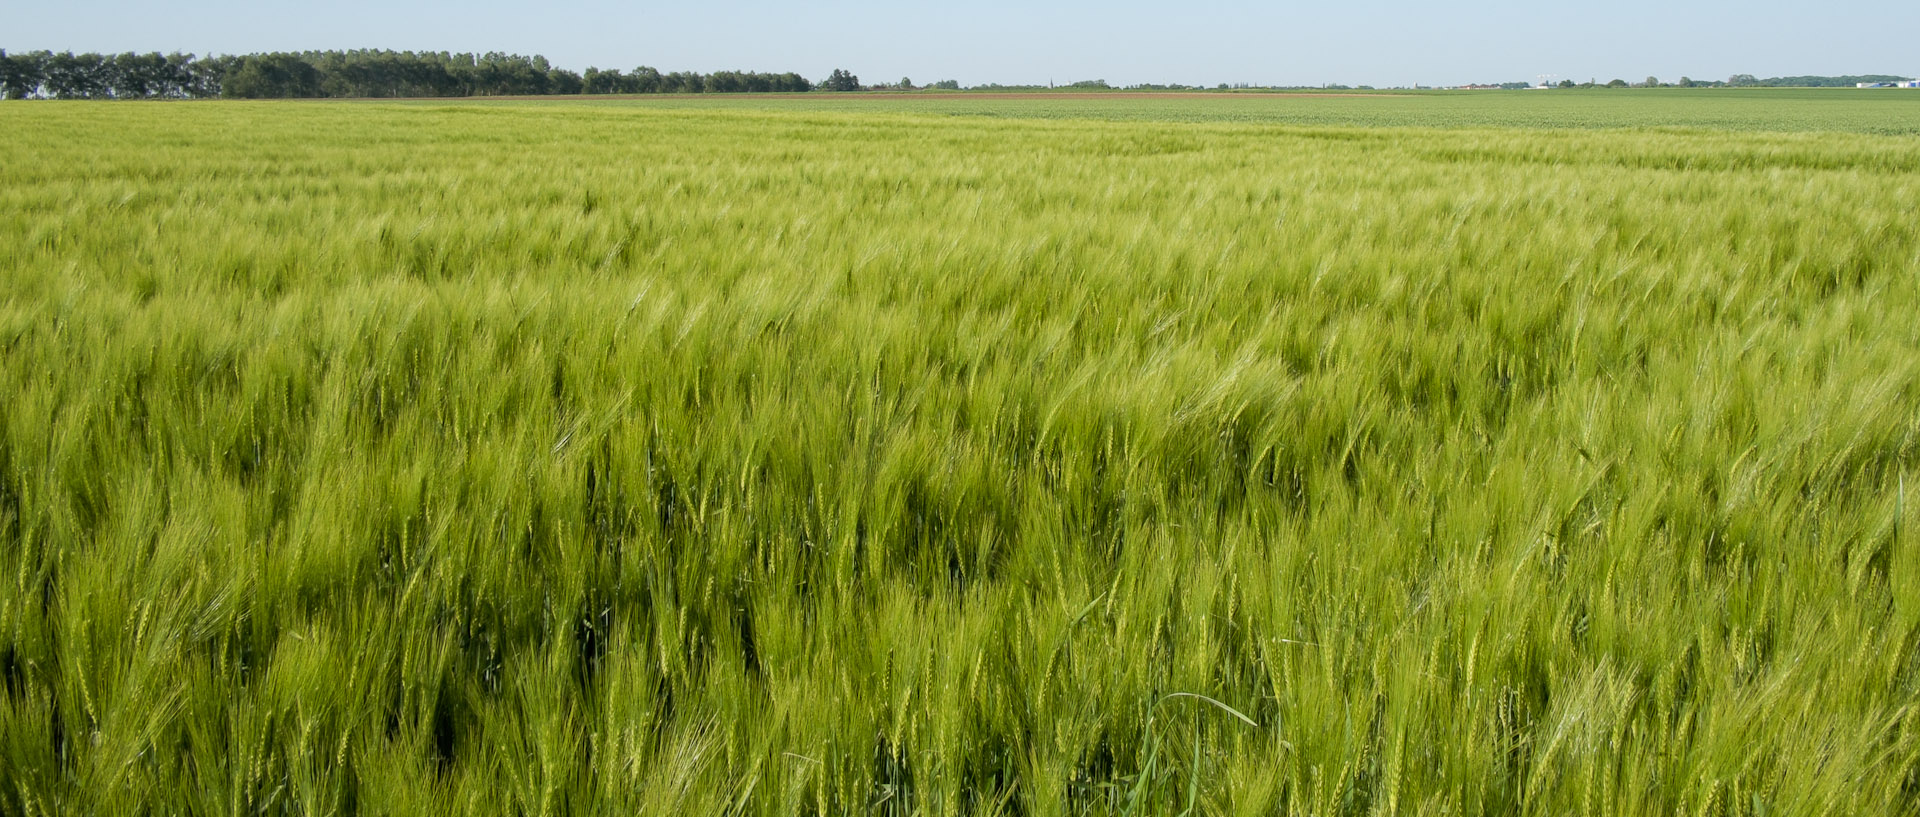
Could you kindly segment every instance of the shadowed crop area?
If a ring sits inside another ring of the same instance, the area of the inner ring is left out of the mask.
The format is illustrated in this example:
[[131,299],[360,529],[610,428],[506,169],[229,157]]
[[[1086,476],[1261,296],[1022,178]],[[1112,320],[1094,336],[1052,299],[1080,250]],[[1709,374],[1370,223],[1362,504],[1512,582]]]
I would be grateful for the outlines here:
[[18,103],[0,133],[0,814],[1163,814],[1915,814],[1920,806],[1920,451],[1920,139],[1888,133],[1503,127],[1334,127],[1105,116],[988,118],[880,108],[620,104]]

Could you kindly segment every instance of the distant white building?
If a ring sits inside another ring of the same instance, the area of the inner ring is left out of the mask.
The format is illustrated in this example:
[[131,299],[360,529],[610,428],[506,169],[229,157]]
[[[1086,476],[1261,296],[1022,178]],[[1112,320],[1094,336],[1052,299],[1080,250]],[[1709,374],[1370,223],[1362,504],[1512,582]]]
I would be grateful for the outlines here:
[[1857,83],[1856,88],[1920,88],[1920,80],[1901,80],[1891,82]]

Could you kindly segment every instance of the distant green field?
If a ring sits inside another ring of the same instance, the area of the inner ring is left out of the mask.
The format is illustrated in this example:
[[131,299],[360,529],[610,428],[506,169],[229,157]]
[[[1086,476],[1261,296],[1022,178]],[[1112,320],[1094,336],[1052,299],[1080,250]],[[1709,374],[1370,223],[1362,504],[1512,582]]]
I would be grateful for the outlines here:
[[1836,92],[1546,93],[1359,98],[1020,100],[967,97],[492,103],[0,103],[0,806],[3,814],[1904,814],[1920,813],[1920,155],[1914,95]]
[[1218,122],[1359,127],[1524,128],[1528,129],[1681,128],[1750,131],[1821,131],[1920,135],[1920,91],[1887,89],[1578,89],[1542,91],[1481,91],[1279,94],[1257,92],[1150,96],[1111,94],[1089,99],[1066,96],[971,94],[749,96],[666,96],[600,101],[594,104],[669,108],[786,110],[845,113],[904,112],[917,114],[1171,122]]

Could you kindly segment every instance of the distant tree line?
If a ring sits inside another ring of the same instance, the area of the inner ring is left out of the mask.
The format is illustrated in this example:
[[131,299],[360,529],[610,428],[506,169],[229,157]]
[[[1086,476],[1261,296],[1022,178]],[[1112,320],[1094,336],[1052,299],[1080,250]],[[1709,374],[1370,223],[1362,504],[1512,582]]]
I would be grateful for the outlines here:
[[[1697,80],[1684,76],[1673,82],[1664,82],[1656,77],[1650,76],[1638,83],[1630,83],[1621,79],[1612,79],[1602,87],[1617,88],[1636,87],[1649,88],[1800,87],[1842,87],[1851,88],[1861,83],[1894,82],[1905,78],[1888,75],[1809,76],[1776,77],[1762,79],[1749,74],[1736,74],[1725,80]],[[1591,82],[1576,87],[1594,87]],[[1560,85],[1567,87],[1575,87],[1564,81]]]
[[[1810,76],[1780,77],[1761,79],[1749,74],[1736,74],[1726,80],[1697,80],[1684,76],[1674,82],[1665,82],[1651,75],[1639,82],[1630,82],[1618,78],[1602,83],[1596,80],[1580,83],[1565,78],[1552,87],[1559,88],[1717,88],[1740,87],[1852,87],[1862,83],[1889,83],[1906,79],[1888,75]],[[1510,89],[1537,87],[1524,82],[1499,83],[1499,88]],[[1478,88],[1493,87],[1488,85],[1474,85],[1465,87]]]
[[1913,78],[1888,75],[1805,76],[1779,77],[1761,79],[1749,74],[1738,74],[1730,78],[1726,84],[1733,87],[1854,87],[1861,83],[1877,83],[1905,81]]
[[580,76],[581,89],[567,93],[603,94],[808,92],[814,89],[814,84],[800,75],[792,72],[778,74],[750,72],[722,71],[704,75],[693,72],[662,73],[650,67],[643,66],[627,73],[614,69],[606,70],[590,67]]
[[[644,65],[629,72],[588,68],[584,75],[550,65],[544,57],[497,53],[480,54],[373,50],[287,52],[198,58],[190,54],[106,54],[41,51],[11,54],[0,49],[0,95],[12,100],[32,97],[64,99],[325,98],[469,97],[510,95],[807,92],[815,86],[799,74],[731,71],[664,73]],[[836,69],[835,76],[844,76],[857,88],[858,78]]]
[[[265,98],[371,98],[688,93],[752,93],[918,89],[909,78],[890,85],[864,86],[855,75],[839,68],[817,85],[798,74],[736,71],[664,73],[645,65],[628,71],[590,67],[582,74],[550,65],[544,57],[490,52],[485,54],[372,50],[285,52],[199,57],[189,54],[107,54],[40,51],[12,54],[0,49],[0,95],[5,98],[104,99]],[[1891,75],[1805,76],[1762,78],[1739,73],[1725,80],[1702,81],[1684,77],[1671,84],[1650,76],[1640,83],[1561,80],[1557,87],[1842,87],[1904,80]],[[1120,90],[1097,78],[1063,85],[975,85],[974,91]],[[1124,90],[1197,90],[1199,86],[1145,84],[1128,86]],[[1217,90],[1294,88],[1221,83]],[[944,90],[961,90],[956,80],[942,80],[925,87]],[[1501,88],[1526,88],[1527,82],[1499,83]],[[1322,90],[1348,90],[1344,85],[1310,86]]]
[[192,55],[127,54],[113,55],[36,52],[12,55],[0,50],[0,95],[10,100],[36,96],[63,98],[176,98],[218,96],[220,91],[220,73],[227,66],[217,61],[196,61]]

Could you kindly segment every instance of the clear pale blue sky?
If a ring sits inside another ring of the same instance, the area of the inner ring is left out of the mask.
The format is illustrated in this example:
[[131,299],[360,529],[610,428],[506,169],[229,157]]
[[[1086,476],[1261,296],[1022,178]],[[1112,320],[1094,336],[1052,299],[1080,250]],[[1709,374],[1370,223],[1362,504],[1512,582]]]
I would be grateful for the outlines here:
[[0,16],[0,47],[16,50],[247,52],[278,50],[375,48],[541,54],[563,67],[793,71],[817,80],[843,66],[869,82],[959,80],[964,84],[1060,82],[1100,78],[1111,82],[1432,85],[1528,80],[1545,73],[1571,79],[1723,79],[1732,74],[1778,75],[1878,73],[1920,75],[1920,1],[1872,2],[1828,12],[1806,2],[1695,3],[1634,0],[1578,5],[1497,1],[1468,4],[1421,3],[1393,0],[1339,4],[1263,4],[1210,0],[1188,3],[981,0],[972,3],[828,2],[628,3],[594,0],[552,6],[497,0],[344,0],[329,3],[281,0],[66,0],[20,3]]

